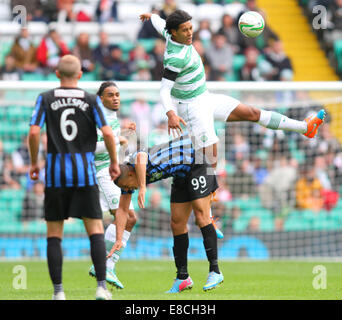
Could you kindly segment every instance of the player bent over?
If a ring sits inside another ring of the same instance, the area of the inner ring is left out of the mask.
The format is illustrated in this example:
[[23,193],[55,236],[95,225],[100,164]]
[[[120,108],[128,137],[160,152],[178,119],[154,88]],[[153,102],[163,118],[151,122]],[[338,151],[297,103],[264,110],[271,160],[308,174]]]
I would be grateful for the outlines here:
[[189,135],[181,135],[180,137],[163,144],[151,148],[149,152],[139,152],[132,155],[127,163],[120,166],[121,174],[114,182],[123,190],[117,212],[117,240],[110,254],[122,247],[122,234],[126,224],[131,196],[135,189],[139,189],[138,200],[139,207],[143,209],[145,201],[146,185],[166,178],[173,177],[171,192],[171,227],[174,239],[173,252],[177,272],[177,276],[171,288],[167,293],[175,293],[192,288],[193,282],[188,272],[187,254],[189,245],[189,238],[187,224],[191,211],[195,214],[196,222],[200,229],[203,237],[203,242],[209,264],[209,274],[203,290],[213,289],[225,279],[219,269],[218,260],[217,238],[215,229],[210,218],[211,195],[218,187],[217,181],[210,164],[207,163],[203,157],[203,153],[195,154],[192,141]]
[[[109,212],[115,217],[116,211],[118,207],[121,193],[121,189],[114,184],[109,174],[108,169],[110,162],[110,158],[104,143],[102,132],[97,129],[98,139],[95,154],[95,160],[96,176],[98,181],[100,197],[100,201],[102,212]],[[117,112],[120,108],[120,93],[116,84],[110,80],[102,83],[97,93],[101,100],[104,106],[104,113],[106,116],[108,124],[112,129],[115,137],[117,155],[119,159],[120,146],[126,144],[127,140],[121,136],[120,124],[117,116]],[[121,249],[114,252],[113,255],[106,260],[106,281],[119,289],[125,288],[116,275],[115,267],[125,246],[130,237],[131,232],[137,220],[132,203],[131,201],[128,212],[129,216],[123,235],[123,245]],[[114,220],[107,228],[104,235],[107,253],[108,255],[116,240],[116,221]],[[89,273],[92,276],[96,276],[94,266],[91,266]],[[135,123],[132,122],[129,128],[135,131]]]

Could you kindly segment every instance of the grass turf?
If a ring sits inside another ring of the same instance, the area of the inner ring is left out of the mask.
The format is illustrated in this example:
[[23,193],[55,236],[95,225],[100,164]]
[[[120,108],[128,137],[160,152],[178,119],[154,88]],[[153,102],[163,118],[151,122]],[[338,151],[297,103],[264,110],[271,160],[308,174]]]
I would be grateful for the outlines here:
[[[319,262],[277,261],[243,262],[220,261],[220,267],[225,277],[225,282],[213,291],[203,292],[202,288],[206,280],[208,269],[207,261],[189,261],[189,271],[194,283],[193,289],[177,294],[164,294],[171,287],[175,273],[174,262],[170,261],[121,260],[117,266],[117,275],[125,286],[124,290],[112,289],[113,299],[118,300],[251,300],[338,300],[342,299],[342,264],[337,262]],[[46,261],[15,261],[11,262],[0,262],[0,300],[50,300],[52,296],[52,286],[49,276]],[[94,300],[96,281],[87,274],[91,263],[86,261],[65,261],[63,265],[63,285],[68,300]],[[312,271],[316,265],[323,265],[326,269],[327,288],[318,290],[313,288],[313,280],[316,275]],[[14,289],[13,285],[17,280],[18,273],[14,273],[13,268],[18,265],[24,266],[27,272],[26,289]]]

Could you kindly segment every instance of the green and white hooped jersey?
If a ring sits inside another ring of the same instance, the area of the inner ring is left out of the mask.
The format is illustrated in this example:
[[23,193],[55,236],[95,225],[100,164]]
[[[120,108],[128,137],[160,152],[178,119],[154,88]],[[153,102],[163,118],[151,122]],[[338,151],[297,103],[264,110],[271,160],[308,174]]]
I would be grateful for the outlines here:
[[[112,128],[115,138],[116,146],[116,150],[117,156],[119,155],[119,151],[120,147],[119,137],[121,133],[120,124],[118,120],[116,111],[111,110],[107,108],[104,108],[104,112],[107,119],[108,125]],[[107,149],[105,152],[97,153],[95,153],[95,164],[97,175],[102,169],[107,168],[110,166],[110,157],[107,151]],[[97,141],[104,141],[102,131],[98,129],[97,130]],[[106,172],[108,174],[109,174],[107,170]]]
[[151,20],[154,27],[166,40],[166,50],[165,50],[163,63],[165,69],[178,73],[175,83],[171,91],[171,96],[181,101],[189,100],[194,98],[205,92],[207,90],[206,85],[205,70],[200,56],[192,45],[186,45],[178,43],[172,40],[170,34],[165,29],[166,22],[157,15],[156,14],[152,14]]

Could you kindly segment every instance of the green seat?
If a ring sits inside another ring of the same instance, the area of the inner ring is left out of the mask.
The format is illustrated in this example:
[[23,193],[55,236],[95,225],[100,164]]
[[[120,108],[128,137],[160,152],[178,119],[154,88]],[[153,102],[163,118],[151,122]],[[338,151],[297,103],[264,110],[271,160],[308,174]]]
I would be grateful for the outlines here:
[[[13,153],[19,146],[21,143],[20,141],[6,140],[4,139],[3,141],[2,139],[4,151],[9,154]],[[5,137],[8,139],[8,136]]]
[[3,66],[5,61],[5,58],[9,53],[13,44],[13,42],[9,42],[1,41],[0,44],[0,49],[1,47],[0,54],[0,66]]
[[0,224],[0,235],[1,233],[10,234],[22,234],[23,230],[23,226],[21,222],[19,221],[11,221],[13,222],[1,223]]
[[135,46],[135,44],[131,41],[123,41],[118,44],[123,53],[127,53],[131,51]]
[[96,81],[97,79],[96,72],[84,72],[80,80],[81,81]]
[[152,52],[155,46],[156,40],[157,39],[139,39],[138,42],[138,44],[142,45],[147,53],[148,53]]
[[238,71],[242,68],[245,63],[246,59],[244,55],[240,54],[235,54],[233,58],[233,67],[234,71]]
[[248,226],[249,220],[246,216],[242,215],[238,218],[239,219],[234,220],[232,226],[233,224],[233,230],[237,232],[241,232],[246,230]]
[[22,78],[21,80],[26,81],[43,81],[45,80],[45,76],[43,74],[37,73],[23,73]]
[[59,81],[59,80],[56,75],[55,73],[50,73],[46,76],[46,80],[49,81]]

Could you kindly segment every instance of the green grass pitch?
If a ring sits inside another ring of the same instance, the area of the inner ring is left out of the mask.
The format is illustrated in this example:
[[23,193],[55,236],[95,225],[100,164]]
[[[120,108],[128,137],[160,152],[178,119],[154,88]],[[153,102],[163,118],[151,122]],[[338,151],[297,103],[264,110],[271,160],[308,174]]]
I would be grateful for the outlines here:
[[[125,286],[124,290],[113,289],[113,299],[118,300],[238,300],[328,300],[342,300],[342,264],[337,262],[309,262],[287,261],[245,261],[241,262],[221,261],[219,266],[225,277],[224,283],[212,291],[203,292],[202,288],[205,282],[208,271],[208,265],[206,261],[189,261],[189,271],[194,283],[193,289],[179,294],[164,294],[171,287],[175,273],[174,263],[170,260],[157,261],[153,260],[145,261],[121,260],[117,266],[117,275]],[[46,261],[16,261],[8,262],[0,261],[0,300],[50,300],[52,296],[52,286],[49,276]],[[63,285],[68,300],[94,300],[96,281],[87,274],[91,263],[87,261],[64,261],[63,268]],[[314,289],[313,284],[314,279],[317,274],[313,273],[314,267],[318,265],[324,266],[326,271],[326,289]],[[23,285],[26,284],[26,289],[14,289],[13,284],[18,283],[16,277],[23,274],[16,273],[14,268],[19,265],[25,266],[26,272],[26,282],[19,282]]]

